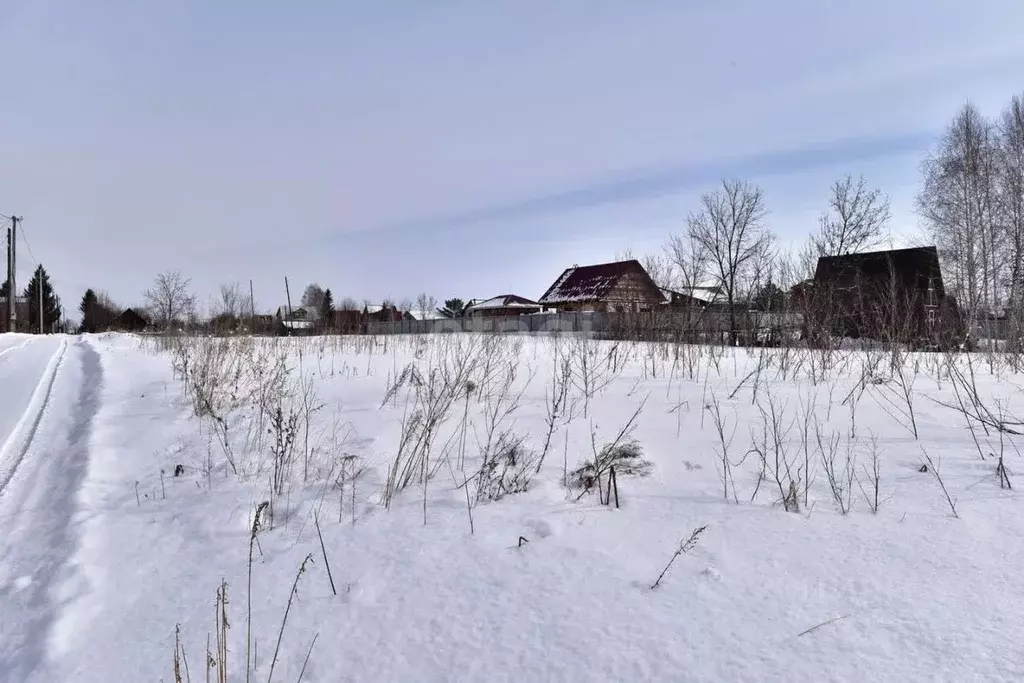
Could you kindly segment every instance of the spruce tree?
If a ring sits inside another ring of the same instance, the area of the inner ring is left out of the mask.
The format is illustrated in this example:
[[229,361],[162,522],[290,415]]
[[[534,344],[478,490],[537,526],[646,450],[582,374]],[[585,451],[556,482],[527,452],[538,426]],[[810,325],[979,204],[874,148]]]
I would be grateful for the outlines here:
[[332,291],[328,287],[324,292],[319,305],[319,316],[322,329],[329,329],[332,327],[334,307]]
[[81,332],[91,333],[99,331],[98,317],[99,309],[99,302],[96,293],[91,288],[86,290],[78,309],[82,316],[82,322],[80,328]]
[[459,318],[463,317],[465,308],[466,306],[463,300],[459,298],[452,298],[444,301],[444,308],[441,312],[446,318]]
[[61,320],[62,312],[60,301],[54,292],[47,273],[43,266],[39,265],[24,292],[24,296],[28,301],[27,331],[38,333],[40,329],[39,315],[40,311],[40,290],[42,294],[43,332],[48,333],[54,330]]

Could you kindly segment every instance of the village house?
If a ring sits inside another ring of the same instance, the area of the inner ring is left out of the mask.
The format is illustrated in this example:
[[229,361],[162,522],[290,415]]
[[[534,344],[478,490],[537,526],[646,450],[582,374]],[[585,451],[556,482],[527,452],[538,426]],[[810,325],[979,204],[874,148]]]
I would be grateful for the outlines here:
[[509,317],[537,313],[541,311],[541,307],[539,303],[514,294],[504,294],[485,300],[472,302],[465,309],[464,313],[465,317],[479,318],[484,317]]
[[363,313],[357,310],[334,310],[332,313],[332,319],[329,325],[329,331],[339,334],[358,334],[363,332],[365,319]]
[[2,315],[2,320],[0,320],[0,329],[7,331],[12,331],[27,330],[26,326],[30,316],[30,303],[26,297],[18,296],[14,296],[15,306],[15,325],[13,330],[7,330],[8,314],[8,301],[6,295],[0,298],[0,315]]
[[314,307],[300,306],[286,306],[278,306],[275,316],[279,332],[290,335],[313,333],[316,329],[319,316],[317,311]]
[[140,332],[146,329],[148,322],[143,315],[131,308],[126,308],[109,326],[109,330],[127,332]]
[[399,322],[406,318],[406,314],[401,311],[393,304],[386,303],[382,305],[365,305],[363,311],[363,317],[366,322]]
[[624,261],[586,266],[573,266],[565,270],[537,302],[542,306],[562,311],[605,312],[610,313],[652,311],[666,302],[665,296],[640,263],[636,259]]
[[946,296],[937,250],[932,246],[823,257],[819,258],[813,284],[805,288],[803,296],[812,302],[807,315],[812,326],[836,336],[909,341],[927,343],[948,342],[962,334],[962,325],[955,300]]
[[726,298],[720,287],[714,286],[695,286],[691,287],[684,287],[676,289],[660,288],[668,305],[674,308],[695,308],[704,309],[714,306],[720,306],[726,304]]

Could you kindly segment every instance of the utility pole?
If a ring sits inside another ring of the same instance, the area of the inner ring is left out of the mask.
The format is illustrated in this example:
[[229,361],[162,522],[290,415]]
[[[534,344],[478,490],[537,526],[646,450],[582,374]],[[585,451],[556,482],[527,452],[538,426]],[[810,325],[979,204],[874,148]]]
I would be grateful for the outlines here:
[[253,282],[251,277],[249,281],[250,289],[250,306],[251,310],[250,329],[250,335],[256,335],[255,320],[254,295],[253,292]]
[[17,323],[17,221],[21,219],[11,213],[10,218],[10,289],[7,293],[7,302],[10,312],[10,331],[14,333],[14,327]]
[[13,332],[12,310],[13,312],[12,299],[13,285],[12,228],[7,228],[7,249],[6,253],[7,257],[7,295],[5,303],[4,319],[5,331],[9,332]]
[[285,325],[287,329],[287,335],[292,336],[294,322],[292,318],[292,310],[289,284],[287,276],[285,276],[285,282],[287,302],[287,316]]
[[42,268],[40,265],[37,271],[38,308],[39,316],[39,334],[41,335],[45,334],[44,329],[43,302]]
[[16,238],[17,224],[20,218],[12,215],[11,220],[12,224],[7,233],[8,259],[7,265],[8,267],[7,281],[8,285],[8,292],[6,304],[7,308],[6,315],[7,319],[6,324],[6,328],[8,332],[15,332],[16,308]]

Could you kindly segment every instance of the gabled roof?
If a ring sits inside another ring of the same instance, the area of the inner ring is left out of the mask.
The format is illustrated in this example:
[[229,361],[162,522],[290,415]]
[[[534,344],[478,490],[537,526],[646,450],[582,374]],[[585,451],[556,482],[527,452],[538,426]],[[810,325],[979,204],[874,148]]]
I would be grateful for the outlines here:
[[623,276],[630,274],[638,274],[649,283],[651,290],[660,294],[660,290],[640,263],[636,259],[624,261],[586,266],[574,266],[565,270],[559,278],[553,283],[539,300],[540,304],[551,304],[590,301],[605,299],[615,287]]
[[921,288],[934,287],[938,296],[944,296],[944,292],[939,259],[936,247],[928,246],[823,257],[819,258],[815,274],[814,281],[818,283],[855,276],[868,279],[885,278],[894,270],[903,281]]
[[408,312],[411,317],[417,321],[421,321],[441,319],[447,319],[441,313],[435,310],[422,311],[418,310],[410,310]]
[[284,318],[288,317],[290,312],[291,317],[295,317],[297,311],[305,311],[305,320],[311,320],[316,321],[319,317],[319,311],[316,307],[297,305],[290,306],[290,311],[288,305],[278,306],[276,314],[279,318]]
[[660,288],[665,295],[671,300],[673,295],[682,295],[701,302],[711,304],[723,302],[725,298],[720,287],[714,286],[696,286],[692,287],[683,287],[676,289]]
[[465,308],[465,312],[480,310],[507,309],[512,308],[534,309],[541,307],[539,303],[514,294],[499,295],[490,299],[473,303]]

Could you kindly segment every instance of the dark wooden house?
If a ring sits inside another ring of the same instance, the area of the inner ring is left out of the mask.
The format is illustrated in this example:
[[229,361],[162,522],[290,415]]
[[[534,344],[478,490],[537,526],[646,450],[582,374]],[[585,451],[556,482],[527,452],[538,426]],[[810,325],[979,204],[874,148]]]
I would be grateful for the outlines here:
[[143,315],[131,308],[127,308],[116,318],[110,326],[111,330],[126,332],[140,332],[146,329],[148,322]]
[[365,306],[363,310],[363,317],[366,322],[401,322],[404,318],[404,314],[395,305],[388,303],[378,306]]
[[652,311],[668,300],[640,263],[636,259],[624,261],[586,266],[574,266],[565,270],[537,302],[542,306],[563,311],[628,312]]
[[365,321],[364,314],[358,310],[333,310],[332,317],[329,328],[330,332],[338,334],[359,334],[365,331]]
[[946,296],[936,247],[920,247],[846,255],[820,257],[813,282],[804,286],[801,293],[805,310],[805,321],[811,334],[827,333],[836,336],[906,342],[921,346],[947,345],[962,337],[963,330],[955,300]]

